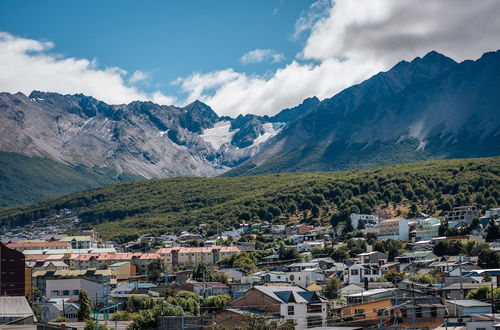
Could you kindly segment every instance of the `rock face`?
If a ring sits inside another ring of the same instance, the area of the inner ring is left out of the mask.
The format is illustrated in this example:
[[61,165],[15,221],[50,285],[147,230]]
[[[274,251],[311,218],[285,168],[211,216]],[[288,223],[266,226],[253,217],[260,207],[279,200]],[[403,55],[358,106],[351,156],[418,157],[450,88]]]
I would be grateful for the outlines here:
[[236,118],[220,117],[206,104],[196,101],[186,107],[162,106],[149,102],[133,102],[129,104],[111,105],[81,94],[69,95],[34,91],[29,95],[0,93],[0,151],[50,158],[66,165],[103,169],[115,175],[130,174],[150,178],[182,176],[244,175],[277,172],[350,169],[437,158],[493,156],[500,154],[500,51],[485,54],[478,60],[459,63],[434,51],[410,62],[402,61],[386,72],[382,72],[359,84],[351,87],[328,99],[321,101],[314,97],[293,108],[284,110],[272,117],[247,114]]
[[83,95],[65,95],[35,91],[29,95],[0,93],[0,151],[14,152],[25,155],[50,158],[71,166],[81,165],[91,168],[109,168],[117,175],[124,173],[137,175],[147,178],[154,178],[176,176],[212,176],[220,174],[247,159],[257,152],[262,144],[284,126],[284,123],[270,121],[268,117],[256,117],[238,126],[239,119],[221,118],[206,104],[196,101],[183,108],[171,106],[162,106],[149,102],[135,102],[125,105],[111,105]]
[[387,72],[382,72],[357,85],[350,87],[329,99],[324,100],[303,114],[301,118],[292,122],[270,141],[253,157],[225,175],[245,175],[278,172],[333,170],[359,168],[430,159],[492,156],[500,154],[500,51],[485,53],[479,60],[457,63],[448,57],[432,51],[422,58],[417,58],[410,62],[400,62]]

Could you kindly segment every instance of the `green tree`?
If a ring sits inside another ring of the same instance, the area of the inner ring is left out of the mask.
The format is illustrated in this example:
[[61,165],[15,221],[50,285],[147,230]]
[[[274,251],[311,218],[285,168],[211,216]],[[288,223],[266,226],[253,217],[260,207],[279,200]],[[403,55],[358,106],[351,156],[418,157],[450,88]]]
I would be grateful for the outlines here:
[[147,274],[150,279],[160,277],[164,268],[164,264],[163,259],[158,259],[150,261],[147,265],[147,269],[148,273]]
[[124,311],[117,311],[111,315],[110,320],[113,321],[129,321],[134,320],[137,316],[137,314],[128,312],[123,310]]
[[80,290],[78,298],[78,303],[80,307],[80,308],[77,313],[77,317],[79,321],[85,321],[90,319],[91,309],[91,301],[87,291],[85,290]]
[[224,295],[218,295],[210,297],[204,300],[202,306],[202,311],[210,313],[222,310],[232,301],[231,296],[226,294],[222,294]]
[[216,330],[294,330],[295,326],[292,320],[281,321],[276,321],[267,317],[263,315],[254,315],[249,313],[247,314],[243,314],[241,320],[237,321],[232,320],[229,322],[222,322],[216,325]]
[[193,273],[193,279],[197,281],[201,281],[206,280],[204,281],[209,281],[208,277],[209,275],[209,271],[207,266],[205,263],[201,262],[194,268]]
[[479,266],[484,269],[491,269],[500,268],[500,258],[497,252],[491,249],[483,249],[478,255],[478,266]]
[[384,276],[385,280],[388,282],[395,283],[399,282],[403,280],[405,276],[405,274],[404,272],[400,272],[395,269],[391,269],[385,273]]
[[41,321],[41,309],[39,305],[33,305],[32,308],[34,314],[36,318],[40,323]]
[[500,231],[499,227],[496,223],[495,220],[491,219],[488,226],[486,236],[485,238],[487,242],[495,241],[496,239],[500,238]]
[[297,249],[292,247],[289,248],[284,246],[281,246],[278,252],[278,253],[280,260],[300,260],[301,258],[301,256]]
[[340,290],[341,284],[340,286],[340,281],[337,276],[334,275],[327,279],[324,286],[324,294],[326,298],[331,299],[338,299],[340,296]]
[[69,319],[67,317],[63,316],[60,316],[52,320],[51,321],[51,322],[55,322],[60,323],[65,322],[69,322]]

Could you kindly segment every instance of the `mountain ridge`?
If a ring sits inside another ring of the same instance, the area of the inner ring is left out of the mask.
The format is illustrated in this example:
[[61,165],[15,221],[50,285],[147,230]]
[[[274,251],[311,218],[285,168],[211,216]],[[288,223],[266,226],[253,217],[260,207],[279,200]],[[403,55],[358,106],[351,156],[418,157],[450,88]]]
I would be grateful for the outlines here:
[[342,170],[354,168],[367,168],[396,163],[446,158],[495,156],[500,154],[500,51],[486,53],[476,61],[469,60],[458,63],[442,54],[433,51],[409,61],[401,61],[385,72],[381,72],[322,101],[315,97],[308,98],[295,107],[284,109],[272,116],[240,115],[235,118],[220,116],[209,106],[198,100],[183,107],[159,105],[149,101],[134,101],[127,104],[111,105],[84,94],[67,95],[51,92],[32,91],[31,95],[0,93],[0,151],[11,152],[32,157],[44,157],[74,168],[78,166],[110,174],[112,179],[122,175],[149,178],[183,176],[236,176],[282,172]]

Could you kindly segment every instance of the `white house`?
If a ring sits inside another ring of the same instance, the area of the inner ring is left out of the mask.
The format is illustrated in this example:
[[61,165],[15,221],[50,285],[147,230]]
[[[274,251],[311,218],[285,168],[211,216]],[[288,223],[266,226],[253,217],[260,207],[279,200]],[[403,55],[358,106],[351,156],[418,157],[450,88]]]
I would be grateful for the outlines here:
[[298,243],[297,246],[297,250],[300,252],[307,252],[314,248],[320,248],[320,249],[324,248],[325,244],[324,241],[305,241],[302,243]]
[[428,240],[439,236],[439,227],[441,223],[439,219],[435,218],[427,218],[422,220],[420,226],[416,229],[415,236],[417,241]]
[[[326,326],[327,314],[327,301],[315,292],[307,290],[297,286],[255,286],[244,293],[231,302],[228,307],[232,309],[236,308],[241,310],[250,309],[257,310],[278,315],[284,319],[289,319],[295,321],[295,329],[299,330],[309,328]],[[255,302],[260,302],[256,306]]]
[[351,221],[351,223],[354,229],[358,229],[360,223],[362,223],[366,226],[368,227],[376,225],[378,218],[376,215],[363,214],[359,214],[353,213],[350,215]]
[[407,241],[409,238],[409,227],[408,220],[404,219],[390,219],[388,220],[383,220],[378,223],[378,239],[381,240],[391,239]]
[[382,277],[382,273],[378,264],[355,264],[348,267],[348,272],[347,281],[349,284],[358,283],[364,283],[364,278],[367,278],[371,282],[375,281]]

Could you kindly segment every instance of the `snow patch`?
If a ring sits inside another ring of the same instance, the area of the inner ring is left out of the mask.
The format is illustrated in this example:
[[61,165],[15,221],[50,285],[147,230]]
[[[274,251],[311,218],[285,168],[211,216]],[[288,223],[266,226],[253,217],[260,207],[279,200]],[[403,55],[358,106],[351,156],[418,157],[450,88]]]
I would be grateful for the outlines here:
[[265,142],[279,133],[286,124],[286,123],[281,122],[277,122],[275,123],[266,123],[262,125],[262,126],[264,133],[259,135],[254,141],[253,145],[251,146],[257,146]]
[[230,130],[231,124],[229,121],[222,121],[215,124],[213,128],[205,129],[200,136],[204,141],[212,145],[215,150],[219,150],[223,145],[231,142],[233,136],[238,130]]

